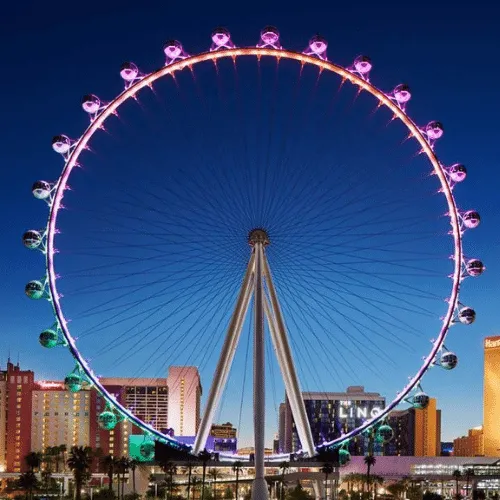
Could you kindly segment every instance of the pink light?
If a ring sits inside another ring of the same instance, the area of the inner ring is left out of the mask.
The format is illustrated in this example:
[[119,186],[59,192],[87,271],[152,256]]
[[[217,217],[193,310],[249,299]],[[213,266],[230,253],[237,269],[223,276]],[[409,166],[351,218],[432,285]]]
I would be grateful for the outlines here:
[[36,383],[40,389],[64,389],[64,385],[62,382],[52,381],[37,381]]

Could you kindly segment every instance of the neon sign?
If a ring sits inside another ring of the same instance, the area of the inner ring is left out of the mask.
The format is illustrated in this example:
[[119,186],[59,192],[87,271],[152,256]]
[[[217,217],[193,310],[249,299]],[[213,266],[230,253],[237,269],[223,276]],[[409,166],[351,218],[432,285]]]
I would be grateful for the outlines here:
[[377,416],[382,412],[382,408],[378,407],[374,407],[370,410],[366,407],[348,407],[340,406],[339,410],[338,417],[342,419],[351,418],[368,418],[368,414],[372,418]]

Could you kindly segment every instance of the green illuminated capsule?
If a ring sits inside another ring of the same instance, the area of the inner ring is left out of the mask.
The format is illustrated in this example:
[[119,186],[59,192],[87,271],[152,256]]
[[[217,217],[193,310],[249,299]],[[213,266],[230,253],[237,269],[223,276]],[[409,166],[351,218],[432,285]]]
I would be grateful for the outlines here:
[[344,466],[348,464],[350,462],[351,458],[351,456],[348,450],[342,448],[342,449],[339,450],[339,462],[340,466]]
[[28,282],[25,288],[25,292],[27,296],[31,299],[36,300],[42,298],[44,295],[44,285],[39,281],[35,280]]
[[384,443],[386,443],[392,440],[393,436],[393,430],[389,425],[385,424],[382,424],[377,430],[377,438],[383,442]]
[[74,393],[78,392],[82,389],[82,385],[83,381],[81,376],[75,373],[71,373],[64,379],[65,386],[69,391]]
[[39,337],[39,341],[42,346],[48,348],[52,348],[58,345],[59,341],[59,336],[57,332],[51,329],[47,329],[42,332]]
[[155,446],[153,442],[145,442],[141,444],[140,449],[140,455],[146,460],[150,460],[154,458]]
[[99,426],[103,429],[107,430],[111,430],[114,429],[117,423],[117,417],[112,411],[106,410],[99,415],[98,420]]

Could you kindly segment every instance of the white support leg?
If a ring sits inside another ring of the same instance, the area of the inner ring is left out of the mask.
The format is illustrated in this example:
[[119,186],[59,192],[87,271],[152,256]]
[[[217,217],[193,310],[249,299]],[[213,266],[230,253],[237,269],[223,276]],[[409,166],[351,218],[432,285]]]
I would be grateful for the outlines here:
[[271,301],[272,312],[275,320],[276,332],[276,350],[282,354],[278,358],[287,393],[291,406],[292,413],[298,433],[299,438],[304,451],[311,457],[315,455],[315,447],[306,412],[298,379],[295,368],[282,313],[277,296],[267,260],[264,255],[263,262],[267,285]]
[[264,254],[262,242],[259,241],[254,244],[255,262],[254,293],[254,347],[253,386],[254,426],[255,472],[255,478],[252,485],[252,500],[267,500],[269,497],[267,483],[265,479],[265,466],[264,462],[265,454],[265,366],[264,310],[263,268]]
[[213,380],[211,385],[206,407],[198,430],[192,452],[197,455],[204,449],[213,421],[214,414],[224,390],[230,370],[243,325],[248,309],[252,292],[252,279],[254,271],[255,261],[255,254],[253,253],[250,259],[238,298],[235,309],[232,316],[217,365]]

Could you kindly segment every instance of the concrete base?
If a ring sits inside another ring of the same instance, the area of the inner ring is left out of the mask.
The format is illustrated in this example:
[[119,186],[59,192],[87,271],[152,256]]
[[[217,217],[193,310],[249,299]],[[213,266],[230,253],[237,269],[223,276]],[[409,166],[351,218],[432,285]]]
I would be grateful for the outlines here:
[[253,480],[252,485],[251,500],[269,500],[268,484],[264,478],[257,478]]

